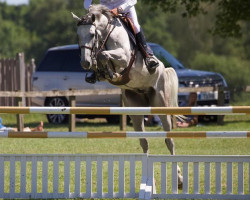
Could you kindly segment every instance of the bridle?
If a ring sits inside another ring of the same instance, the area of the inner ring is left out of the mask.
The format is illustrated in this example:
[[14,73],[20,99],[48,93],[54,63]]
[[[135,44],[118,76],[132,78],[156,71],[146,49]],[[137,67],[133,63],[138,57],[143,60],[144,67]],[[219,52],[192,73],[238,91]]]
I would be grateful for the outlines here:
[[82,48],[87,49],[91,51],[90,55],[93,65],[96,65],[97,63],[97,57],[100,52],[104,50],[107,42],[110,35],[113,31],[115,29],[115,25],[111,26],[112,24],[116,19],[116,18],[113,19],[108,21],[107,28],[109,25],[108,33],[104,39],[105,40],[100,41],[98,35],[97,31],[96,24],[93,22],[88,18],[86,20],[86,16],[82,18],[82,20],[77,23],[77,26],[86,25],[93,25],[95,28],[94,41],[92,45],[92,48],[91,46],[83,45],[79,45],[79,49],[81,50]]
[[[115,17],[111,20],[108,20],[108,24],[107,24],[106,28],[109,27],[108,32],[108,33],[104,39],[105,40],[99,41],[97,30],[95,23],[91,20],[90,16],[86,15],[78,22],[77,26],[86,25],[91,25],[95,26],[95,30],[94,41],[92,47],[91,46],[83,45],[79,45],[79,49],[81,50],[83,48],[87,49],[91,51],[91,55],[90,56],[92,60],[92,63],[94,67],[97,67],[97,58],[98,54],[106,48],[106,44],[111,33],[112,33],[116,26],[113,23],[113,22],[117,22],[117,18]],[[137,52],[137,48],[136,45],[131,54],[131,57],[128,65],[121,73],[120,71],[119,76],[118,81],[107,80],[112,84],[117,85],[123,85],[127,84],[130,80],[129,75],[129,73],[135,60],[136,52]],[[114,71],[115,73],[115,68],[116,67],[112,66]],[[103,14],[109,19],[109,17],[103,13],[101,14]],[[112,61],[111,64],[113,65]]]

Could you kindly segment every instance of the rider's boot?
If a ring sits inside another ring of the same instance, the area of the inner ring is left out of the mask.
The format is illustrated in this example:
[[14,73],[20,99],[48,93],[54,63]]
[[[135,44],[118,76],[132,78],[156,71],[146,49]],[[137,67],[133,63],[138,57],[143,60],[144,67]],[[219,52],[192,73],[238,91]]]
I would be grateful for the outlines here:
[[97,77],[96,78],[96,73],[93,71],[91,71],[87,73],[85,77],[85,81],[91,84],[92,84],[96,83]]
[[141,30],[140,32],[136,34],[136,39],[138,44],[143,57],[145,61],[145,63],[149,72],[151,73],[155,71],[155,69],[159,66],[159,62],[158,61],[154,56],[153,52],[149,46],[147,45],[145,37],[143,32],[141,28]]

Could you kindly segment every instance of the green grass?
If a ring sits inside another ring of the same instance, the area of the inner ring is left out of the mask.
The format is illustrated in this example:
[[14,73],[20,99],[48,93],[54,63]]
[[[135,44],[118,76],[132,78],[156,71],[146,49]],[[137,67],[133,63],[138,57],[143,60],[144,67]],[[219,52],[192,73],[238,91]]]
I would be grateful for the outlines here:
[[[0,153],[141,153],[141,148],[137,139],[11,139],[8,138],[0,140]],[[175,139],[176,150],[176,154],[203,154],[207,155],[212,154],[248,154],[250,149],[250,139]],[[189,130],[202,131],[233,131],[240,130],[245,131],[250,130],[250,115],[244,116],[226,116],[224,125],[220,126],[215,123],[210,123],[202,124],[202,126],[182,129],[177,129],[175,130],[191,131]],[[100,120],[90,120],[86,122],[76,124],[76,131],[119,131],[119,125],[111,125],[106,123],[105,120]],[[47,122],[45,115],[32,114],[30,115],[25,115],[25,126],[34,127],[38,124],[39,121],[43,120],[44,122],[45,131],[68,131],[68,125],[52,125]],[[163,139],[149,139],[150,151],[151,154],[169,154]],[[16,126],[15,115],[1,115],[4,125],[12,127]],[[162,131],[163,129],[158,126],[153,127],[146,127],[146,131]],[[126,130],[133,130],[132,126],[128,125]]]
[[[60,154],[64,153],[71,154],[112,153],[142,153],[142,152],[138,139],[20,139],[0,138],[0,154]],[[181,155],[250,155],[250,139],[175,139],[175,144],[176,154]],[[241,116],[237,115],[230,116],[229,115],[224,118],[224,125],[218,125],[215,123],[204,123],[196,127],[181,129],[175,129],[178,130],[189,131],[193,130],[198,131],[250,131],[250,115]],[[78,122],[76,125],[76,131],[119,131],[119,125],[114,125],[108,124],[102,119],[97,119],[95,120],[89,120],[82,123]],[[25,126],[34,127],[42,120],[44,121],[44,125],[45,131],[68,131],[68,125],[53,125],[48,123],[45,115],[37,114],[24,115],[24,120]],[[149,139],[149,144],[150,154],[169,154],[163,139]],[[1,114],[4,126],[16,127],[16,115]],[[246,94],[232,105],[250,105],[250,94]],[[146,127],[146,131],[162,131],[162,128],[158,126]],[[234,179],[237,180],[237,167],[235,168]],[[159,174],[156,174],[156,179],[159,184],[160,181]],[[203,187],[204,179],[201,175],[201,188]],[[126,130],[133,130],[132,126],[128,125]],[[53,180],[53,174],[49,175],[50,180]],[[160,171],[160,166],[156,165],[155,167]],[[212,186],[212,191],[214,191],[216,187]],[[225,192],[225,187],[223,186],[223,192]],[[201,171],[204,167],[201,164]],[[212,165],[211,169],[214,170],[214,166]],[[232,187],[237,188],[237,184]],[[249,186],[244,187],[248,190]],[[214,180],[214,174],[211,179]],[[249,178],[248,172],[246,177]],[[189,190],[193,190],[191,186]],[[71,182],[73,183],[74,176]],[[168,186],[171,185],[169,181]]]
[[[8,139],[0,139],[0,153],[81,153],[142,153],[141,148],[137,139],[12,139],[6,138]],[[250,146],[250,139],[175,139],[176,150],[176,154],[190,155],[201,154],[207,155],[212,154],[222,155],[229,154],[238,154],[240,155],[249,154]],[[200,123],[199,126],[175,130],[182,130],[189,131],[193,130],[198,131],[250,131],[250,115],[227,115],[224,119],[224,125],[218,125],[215,123]],[[107,124],[105,120],[101,119],[94,120],[88,120],[84,122],[78,122],[76,125],[76,131],[119,131],[119,126],[117,125]],[[37,114],[31,114],[27,115],[24,115],[24,120],[25,126],[34,127],[42,120],[44,124],[45,131],[68,131],[68,125],[54,125],[48,123],[45,115]],[[163,139],[149,139],[150,154],[169,154]],[[250,105],[250,93],[244,93],[239,96],[235,97],[235,101],[231,105]],[[16,127],[16,115],[10,114],[1,114],[4,125],[11,127]],[[163,131],[162,127],[155,126],[153,127],[146,127],[146,131]],[[132,126],[128,124],[127,130],[133,130]]]

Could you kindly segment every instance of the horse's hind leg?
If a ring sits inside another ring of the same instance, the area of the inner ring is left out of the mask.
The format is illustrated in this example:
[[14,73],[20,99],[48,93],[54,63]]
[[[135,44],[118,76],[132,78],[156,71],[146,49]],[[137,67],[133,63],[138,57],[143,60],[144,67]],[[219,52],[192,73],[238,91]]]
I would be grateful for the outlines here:
[[[164,130],[167,131],[171,131],[172,127],[171,115],[159,115],[159,117],[161,120],[163,127]],[[168,102],[167,101],[163,94],[155,92],[156,95],[153,102],[152,106],[160,106],[164,107],[168,106],[166,102]],[[165,141],[165,143],[167,147],[171,154],[171,155],[175,155],[175,147],[174,142],[172,138],[166,138]],[[181,174],[181,171],[179,166],[177,166],[178,178],[178,188],[181,189],[183,184],[183,178]]]

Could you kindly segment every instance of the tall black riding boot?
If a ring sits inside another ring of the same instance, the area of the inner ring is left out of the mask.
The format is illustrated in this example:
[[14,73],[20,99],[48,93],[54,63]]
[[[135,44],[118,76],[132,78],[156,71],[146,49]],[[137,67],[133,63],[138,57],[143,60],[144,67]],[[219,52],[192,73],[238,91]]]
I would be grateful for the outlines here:
[[154,72],[157,67],[159,66],[159,62],[158,61],[154,56],[153,52],[149,46],[147,45],[145,37],[143,32],[141,28],[141,30],[140,32],[136,34],[136,39],[143,56],[146,65],[148,70],[150,73]]
[[92,84],[96,83],[97,77],[96,78],[96,73],[93,71],[88,71],[90,72],[86,73],[85,80],[87,82],[91,84]]

